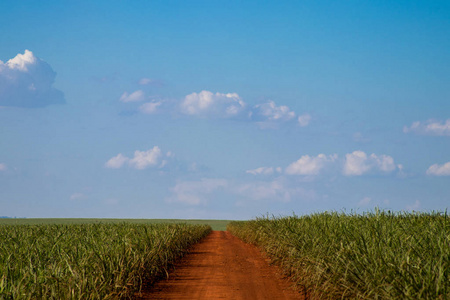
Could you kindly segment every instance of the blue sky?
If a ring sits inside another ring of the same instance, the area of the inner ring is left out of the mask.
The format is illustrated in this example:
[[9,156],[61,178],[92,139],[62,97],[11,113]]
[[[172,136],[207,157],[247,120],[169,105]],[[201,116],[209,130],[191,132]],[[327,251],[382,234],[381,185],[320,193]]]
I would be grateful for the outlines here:
[[0,215],[23,217],[74,217],[246,219],[269,213],[276,215],[303,214],[327,210],[366,211],[377,207],[399,211],[443,211],[450,205],[450,3],[446,1],[228,1],[120,1],[1,1],[0,9]]

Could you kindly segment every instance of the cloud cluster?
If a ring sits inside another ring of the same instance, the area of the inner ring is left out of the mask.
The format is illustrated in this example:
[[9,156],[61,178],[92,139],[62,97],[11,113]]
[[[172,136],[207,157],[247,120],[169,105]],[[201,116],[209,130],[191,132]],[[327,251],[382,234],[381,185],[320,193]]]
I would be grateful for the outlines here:
[[[115,169],[121,168],[125,165],[135,169],[142,170],[151,167],[163,167],[167,162],[167,160],[163,160],[164,156],[161,150],[158,146],[154,146],[153,148],[146,151],[142,151],[136,150],[133,158],[129,158],[120,153],[116,156],[111,158],[105,163],[105,167]],[[167,157],[172,156],[169,151],[165,156]]]
[[2,163],[0,163],[0,171],[6,171],[7,169],[7,168],[6,164]]
[[438,176],[450,176],[450,162],[446,162],[448,163],[442,164],[444,165],[434,164],[427,169],[426,173],[427,175]]
[[412,132],[418,134],[426,135],[445,136],[450,136],[450,119],[448,119],[444,122],[433,120],[431,119],[424,122],[417,121],[413,122],[411,126],[405,126],[403,129],[404,133]]
[[24,54],[20,54],[4,63],[0,60],[0,106],[19,107],[43,107],[54,104],[61,104],[65,102],[63,93],[53,87],[56,74],[49,64],[37,57],[30,50],[25,50]]
[[[237,93],[221,93],[204,90],[198,93],[195,92],[187,95],[175,105],[171,107],[170,101],[156,100],[142,104],[138,110],[145,114],[153,114],[159,111],[163,104],[169,110],[193,117],[206,118],[230,119],[235,118],[256,122],[260,128],[276,128],[279,123],[287,122],[295,120],[300,127],[304,127],[310,124],[312,117],[308,114],[304,114],[297,117],[296,113],[287,106],[282,105],[277,106],[275,102],[271,100],[267,102],[255,105],[252,107],[245,103]],[[143,101],[148,98],[143,90],[139,89],[131,93],[125,92],[120,96],[120,101],[124,103],[130,103]],[[148,78],[142,78],[138,84],[145,85],[150,84],[154,81]]]
[[[316,156],[303,155],[298,160],[291,163],[284,169],[284,173],[288,175],[295,175],[312,176],[319,175],[324,170],[332,166],[336,163],[340,162],[342,169],[342,174],[346,176],[359,176],[371,172],[390,173],[396,170],[400,171],[403,169],[402,165],[396,165],[392,157],[384,154],[380,155],[372,154],[369,157],[364,151],[354,151],[354,152],[346,154],[344,159],[339,159],[338,154],[327,155],[323,154],[319,154]],[[257,175],[269,175],[273,174],[273,168],[269,167],[263,167],[246,171],[246,173]],[[281,174],[282,168],[276,168]]]

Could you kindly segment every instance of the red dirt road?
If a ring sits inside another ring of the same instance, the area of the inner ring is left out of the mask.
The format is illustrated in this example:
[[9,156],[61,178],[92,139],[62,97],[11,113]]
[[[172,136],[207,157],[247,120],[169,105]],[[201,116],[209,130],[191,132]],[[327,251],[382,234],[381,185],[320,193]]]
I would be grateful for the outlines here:
[[155,284],[151,289],[143,292],[140,299],[241,299],[247,300],[258,299],[304,299],[301,295],[293,290],[287,280],[283,279],[278,268],[269,264],[256,247],[247,244],[225,231],[214,231],[191,249],[189,254],[185,256],[170,275],[168,280],[163,280]]

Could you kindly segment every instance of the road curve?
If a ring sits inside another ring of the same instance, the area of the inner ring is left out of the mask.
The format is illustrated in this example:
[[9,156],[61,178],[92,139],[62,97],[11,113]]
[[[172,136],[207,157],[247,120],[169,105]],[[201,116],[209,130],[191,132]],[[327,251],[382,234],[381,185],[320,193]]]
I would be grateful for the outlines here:
[[189,254],[184,257],[175,267],[174,271],[170,274],[169,279],[157,282],[154,286],[138,295],[137,299],[237,299],[243,299],[247,300],[258,299],[305,299],[294,291],[287,280],[283,279],[278,268],[269,264],[257,248],[247,244],[225,231],[214,231],[192,248]]

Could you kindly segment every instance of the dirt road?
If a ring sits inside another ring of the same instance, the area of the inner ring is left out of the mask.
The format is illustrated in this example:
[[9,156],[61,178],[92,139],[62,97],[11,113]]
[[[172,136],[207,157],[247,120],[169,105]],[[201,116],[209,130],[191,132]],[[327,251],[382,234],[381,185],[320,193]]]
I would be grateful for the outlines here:
[[304,299],[301,295],[293,291],[288,282],[282,278],[279,270],[274,266],[269,265],[257,248],[241,241],[227,232],[221,231],[213,231],[210,235],[194,247],[189,254],[185,256],[170,275],[168,280],[159,281],[151,290],[143,291],[141,299],[243,299],[247,300],[258,299]]

